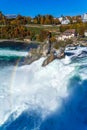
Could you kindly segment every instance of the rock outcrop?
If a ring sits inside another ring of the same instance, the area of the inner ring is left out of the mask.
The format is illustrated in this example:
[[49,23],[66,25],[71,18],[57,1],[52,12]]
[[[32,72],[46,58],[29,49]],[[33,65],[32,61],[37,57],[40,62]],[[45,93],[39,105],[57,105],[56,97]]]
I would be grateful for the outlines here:
[[28,56],[24,59],[23,64],[30,64],[35,61],[42,57],[47,57],[44,61],[42,65],[42,66],[46,66],[47,65],[51,62],[56,59],[60,59],[64,57],[64,48],[60,48],[59,50],[55,49],[48,44],[50,43],[44,43],[40,45],[39,44],[38,48],[34,49],[30,49]]
[[43,67],[47,65],[52,62],[52,61],[56,59],[60,59],[64,57],[64,50],[65,49],[61,48],[58,50],[53,49],[53,50],[44,61],[42,65]]
[[43,67],[47,65],[52,62],[52,61],[56,59],[55,55],[53,53],[49,55],[44,61],[42,65]]
[[57,56],[55,56],[59,59],[64,58],[64,48],[60,48],[58,51]]

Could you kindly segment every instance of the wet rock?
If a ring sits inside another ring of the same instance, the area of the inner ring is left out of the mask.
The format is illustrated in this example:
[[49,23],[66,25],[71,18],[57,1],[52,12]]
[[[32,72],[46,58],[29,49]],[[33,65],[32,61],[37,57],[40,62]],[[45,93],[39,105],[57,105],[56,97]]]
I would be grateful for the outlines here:
[[35,61],[39,59],[39,57],[40,59],[42,55],[41,54],[37,49],[30,49],[28,56],[24,59],[23,64],[30,64]]
[[44,57],[48,55],[49,49],[49,44],[44,44],[42,50],[43,53],[42,54]]
[[64,52],[65,49],[64,48],[60,48],[58,51],[57,58],[59,59],[64,58],[65,55]]
[[[28,57],[25,59],[25,61],[24,61],[25,64],[29,64],[35,61],[35,60],[38,60],[39,58],[41,58],[41,57],[46,57],[47,56],[49,57],[47,58],[47,65],[48,63],[55,59],[54,58],[55,57],[54,54],[50,54],[50,56],[48,56],[48,52],[49,52],[49,44],[46,43],[46,44],[44,43],[45,44],[39,45],[37,49],[32,49],[29,51]],[[45,62],[44,64],[46,64]],[[50,51],[50,52],[52,52]],[[46,62],[46,61],[45,61]]]
[[42,66],[46,66],[47,65],[51,62],[56,59],[60,59],[64,57],[64,48],[60,48],[59,50],[55,49],[52,47],[50,48],[49,44],[47,43],[45,43],[40,45],[39,44],[38,48],[34,49],[30,49],[28,56],[25,58],[23,64],[30,64],[35,61],[42,57],[47,57],[46,60],[45,59],[43,63]]
[[21,65],[26,65],[30,64],[35,61],[41,58],[41,56],[39,55],[33,55],[35,56],[27,57],[23,60],[23,61]]
[[35,61],[39,59],[40,59],[41,56],[39,55],[35,55],[37,56],[33,56],[29,59],[27,59],[27,64],[30,64]]
[[53,53],[51,54],[46,58],[48,59],[45,59],[42,65],[43,67],[47,65],[52,62],[52,61],[56,59],[55,55]]
[[60,48],[59,50],[52,49],[51,51],[52,51],[50,54],[47,58],[48,59],[45,59],[42,65],[43,67],[47,65],[52,62],[52,61],[56,59],[60,59],[64,57],[64,48]]

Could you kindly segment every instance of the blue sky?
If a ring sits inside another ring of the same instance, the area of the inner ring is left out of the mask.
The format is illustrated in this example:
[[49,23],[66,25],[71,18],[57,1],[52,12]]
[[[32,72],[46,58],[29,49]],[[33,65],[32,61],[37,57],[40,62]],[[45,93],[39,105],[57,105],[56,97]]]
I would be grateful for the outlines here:
[[62,15],[75,15],[82,14],[87,12],[87,0],[1,0],[0,3],[0,10],[5,14],[19,14],[28,16],[32,16],[33,17],[37,15],[38,14],[51,14],[56,17],[58,17]]

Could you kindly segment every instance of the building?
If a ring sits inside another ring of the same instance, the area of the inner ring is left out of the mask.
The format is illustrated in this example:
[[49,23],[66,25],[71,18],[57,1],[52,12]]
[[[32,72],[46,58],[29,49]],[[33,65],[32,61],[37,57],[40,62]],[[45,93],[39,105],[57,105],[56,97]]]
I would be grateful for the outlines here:
[[76,32],[75,29],[69,29],[67,30],[61,34],[61,35],[56,38],[58,41],[63,41],[67,39],[70,39],[76,36]]
[[87,22],[87,13],[86,13],[82,15],[82,20],[83,22]]
[[14,19],[18,16],[15,14],[8,14],[4,16],[8,19]]
[[70,23],[70,21],[67,17],[61,16],[62,17],[58,18],[60,22],[60,23],[65,25]]
[[63,18],[64,17],[60,17],[58,18],[61,23],[63,19]]
[[64,19],[66,20],[62,20],[61,24],[64,24],[65,25],[70,23],[70,20],[68,19]]
[[26,36],[24,40],[24,42],[30,43],[31,41],[30,36]]
[[87,30],[84,31],[84,36],[87,37]]

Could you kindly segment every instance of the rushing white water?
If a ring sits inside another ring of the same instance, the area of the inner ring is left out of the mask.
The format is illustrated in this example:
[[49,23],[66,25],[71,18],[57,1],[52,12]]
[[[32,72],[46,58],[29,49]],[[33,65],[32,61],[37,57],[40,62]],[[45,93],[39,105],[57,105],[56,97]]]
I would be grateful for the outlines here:
[[64,100],[68,98],[70,95],[71,94],[68,87],[70,79],[74,76],[78,76],[79,77],[83,80],[87,79],[87,69],[86,67],[79,69],[80,67],[86,65],[87,59],[69,64],[70,62],[69,58],[68,58],[61,60],[56,60],[49,64],[48,66],[44,67],[41,66],[43,62],[44,58],[42,58],[30,65],[26,65],[21,67],[15,66],[10,66],[2,68],[0,72],[0,124],[4,124],[2,123],[8,118],[10,114],[16,111],[18,112],[14,115],[14,119],[15,118],[23,112],[23,110],[30,109],[35,109],[40,108],[42,111],[43,118],[45,118],[48,114],[53,113],[58,109],[60,109],[61,105],[63,104]]
[[[20,111],[24,111],[22,109],[25,109],[25,107],[29,107],[29,105],[39,106],[43,109],[49,112],[54,110],[61,105],[62,98],[68,96],[67,88],[68,78],[69,78],[71,73],[74,69],[74,67],[64,66],[62,62],[58,61],[55,61],[47,66],[48,67],[41,67],[41,65],[44,59],[43,58],[38,61],[37,61],[30,65],[26,65],[22,67],[13,68],[12,66],[11,66],[7,68],[3,68],[0,74],[0,83],[1,81],[0,90],[0,114],[1,112],[0,119],[0,123],[2,123],[5,117],[20,107],[21,109]],[[61,73],[61,77],[60,75]]]
[[8,57],[13,56],[19,56],[20,57],[29,55],[28,54],[28,52],[26,52],[14,50],[13,51],[8,49],[0,49],[0,56],[10,56]]

